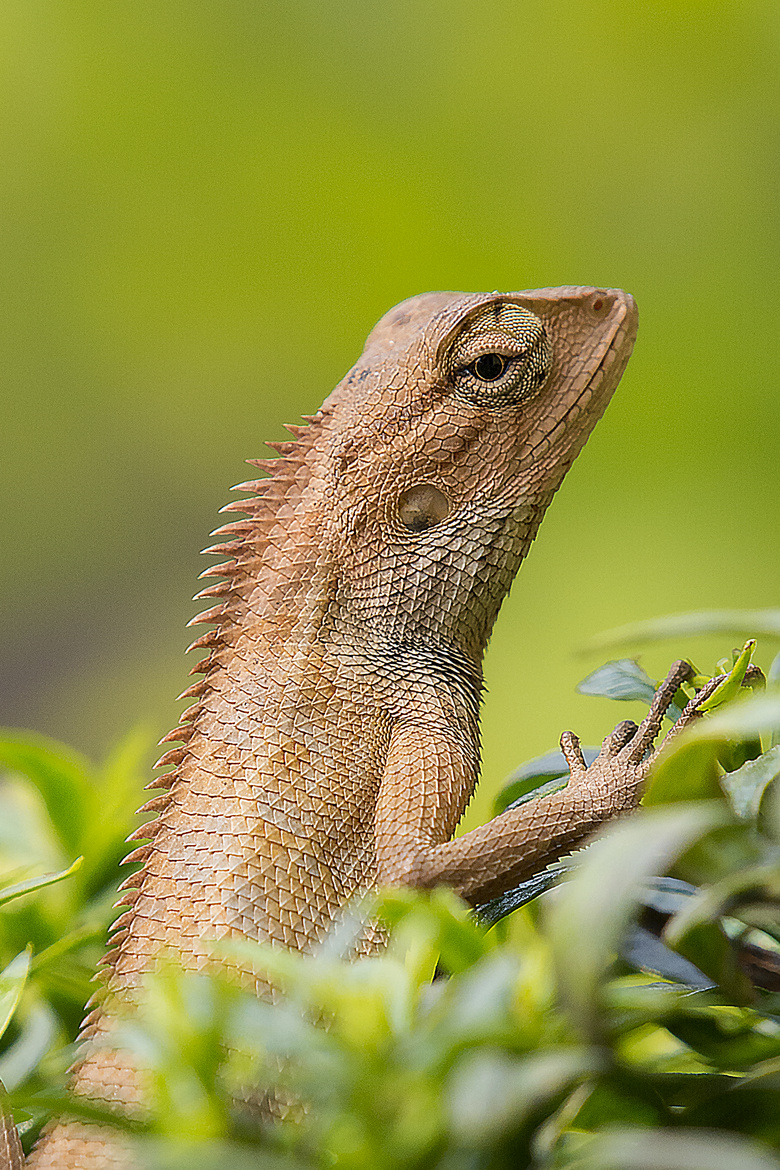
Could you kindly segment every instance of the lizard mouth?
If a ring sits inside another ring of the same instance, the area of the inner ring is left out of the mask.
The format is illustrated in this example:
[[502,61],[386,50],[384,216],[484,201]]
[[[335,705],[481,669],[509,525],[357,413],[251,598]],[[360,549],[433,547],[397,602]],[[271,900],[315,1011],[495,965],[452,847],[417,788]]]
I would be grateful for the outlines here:
[[[564,410],[556,421],[556,425],[576,411],[586,408],[593,417],[585,437],[603,412],[619,382],[632,351],[637,331],[637,313],[634,298],[620,290],[599,290],[589,290],[590,295],[576,300],[575,305],[580,312],[585,311],[594,322],[600,318],[604,321],[605,330],[589,357],[579,368],[580,385],[573,396],[563,391]],[[565,333],[565,310],[552,325],[554,350],[558,349],[559,337]],[[576,388],[578,363],[575,355],[573,363],[573,383],[569,387],[569,391]]]

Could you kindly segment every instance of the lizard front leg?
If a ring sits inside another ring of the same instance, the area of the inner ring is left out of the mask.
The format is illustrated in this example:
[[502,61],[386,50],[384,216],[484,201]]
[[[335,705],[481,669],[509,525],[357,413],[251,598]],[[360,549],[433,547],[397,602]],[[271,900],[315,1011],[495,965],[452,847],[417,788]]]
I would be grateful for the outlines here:
[[415,727],[407,723],[394,728],[377,808],[376,835],[379,882],[387,884],[406,884],[422,887],[447,884],[474,906],[495,898],[568,852],[605,821],[636,806],[654,756],[652,749],[664,716],[681,683],[693,675],[689,663],[677,661],[658,690],[643,723],[623,722],[606,738],[597,759],[587,768],[577,739],[570,731],[562,736],[561,745],[570,768],[570,778],[564,790],[506,812],[455,840],[446,840],[454,829],[453,812],[459,798],[461,811],[476,779],[476,752],[469,752],[458,737],[442,728]]

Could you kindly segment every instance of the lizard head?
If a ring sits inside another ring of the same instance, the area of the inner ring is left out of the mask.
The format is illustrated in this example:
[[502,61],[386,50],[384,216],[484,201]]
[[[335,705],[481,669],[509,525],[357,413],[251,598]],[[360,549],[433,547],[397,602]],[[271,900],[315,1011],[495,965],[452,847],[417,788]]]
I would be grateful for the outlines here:
[[361,359],[323,406],[322,419],[330,424],[331,506],[340,519],[341,575],[370,620],[391,626],[398,637],[411,637],[421,626],[479,658],[501,602],[533,538],[550,499],[606,407],[629,358],[636,333],[636,309],[632,298],[619,290],[564,288],[505,294],[426,294],[402,303],[383,317],[370,335]]
[[501,603],[537,529],[549,501],[604,410],[628,361],[636,333],[636,310],[632,298],[623,291],[577,287],[502,294],[429,293],[402,303],[384,316],[370,334],[363,355],[314,418],[325,440],[316,480],[325,511],[318,520],[320,538],[329,545],[338,576],[355,616],[403,641],[421,638],[456,645],[473,660],[479,659]]
[[331,506],[340,518],[341,575],[363,615],[404,640],[426,633],[459,646],[474,659],[480,657],[498,610],[552,496],[604,410],[629,359],[636,332],[636,309],[632,298],[618,289],[564,288],[505,294],[426,294],[402,303],[383,317],[369,336],[362,358],[326,402],[320,417],[330,423]]
[[508,500],[557,487],[609,402],[634,346],[637,316],[633,298],[618,289],[563,288],[504,294],[424,294],[400,304],[384,316],[370,334],[360,360],[323,406],[338,418],[339,448],[349,461],[374,468],[374,483],[386,461],[396,477],[417,481],[426,471],[455,505],[470,494],[500,496]]

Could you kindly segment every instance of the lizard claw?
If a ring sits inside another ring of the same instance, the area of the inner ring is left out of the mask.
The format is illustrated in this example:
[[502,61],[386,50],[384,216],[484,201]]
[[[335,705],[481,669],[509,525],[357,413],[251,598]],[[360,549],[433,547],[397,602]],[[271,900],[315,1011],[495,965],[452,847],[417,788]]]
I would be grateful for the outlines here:
[[665,743],[675,738],[683,731],[701,718],[704,714],[700,709],[701,704],[714,693],[723,681],[724,675],[719,675],[712,678],[688,703],[683,710],[682,714],[666,737]]
[[627,743],[622,753],[627,762],[638,764],[652,747],[661,727],[663,719],[681,684],[694,676],[694,669],[686,660],[679,660],[673,664],[666,677],[657,689],[647,714],[640,724],[635,734]]
[[583,754],[579,738],[572,731],[564,731],[560,738],[560,746],[571,775],[584,774],[587,770],[587,763]]
[[639,730],[638,724],[631,720],[625,720],[618,724],[610,734],[603,741],[599,757],[612,758],[631,742]]

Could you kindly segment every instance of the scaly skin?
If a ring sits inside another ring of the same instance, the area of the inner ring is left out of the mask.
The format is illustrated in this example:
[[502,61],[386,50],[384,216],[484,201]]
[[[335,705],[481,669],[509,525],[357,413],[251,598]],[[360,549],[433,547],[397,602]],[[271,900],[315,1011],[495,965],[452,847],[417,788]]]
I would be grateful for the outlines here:
[[[478,713],[483,652],[497,613],[555,491],[608,403],[631,353],[636,329],[635,303],[619,290],[564,288],[509,294],[426,294],[400,304],[376,325],[358,362],[305,427],[292,429],[296,441],[279,445],[279,460],[257,462],[270,477],[241,487],[254,495],[228,508],[249,516],[217,531],[231,540],[212,549],[232,558],[203,575],[225,579],[202,592],[217,604],[199,619],[215,627],[196,642],[209,652],[197,669],[204,677],[185,692],[196,700],[167,740],[179,743],[159,763],[173,767],[152,784],[163,791],[144,807],[159,816],[133,835],[144,843],[128,858],[144,865],[126,884],[104,1004],[87,1022],[85,1055],[74,1081],[79,1092],[128,1105],[137,1100],[136,1078],[123,1055],[90,1047],[89,1038],[110,1030],[110,1000],[130,996],[157,956],[175,953],[188,968],[202,967],[213,939],[247,936],[305,950],[322,938],[339,907],[352,894],[380,883],[449,884],[474,905],[496,896],[577,844],[602,821],[636,804],[654,728],[617,730],[592,768],[581,767],[573,736],[564,743],[573,770],[569,786],[554,797],[513,810],[458,839],[450,839],[476,784],[479,765]],[[127,1165],[119,1146],[76,1124],[60,1124],[44,1137],[27,1163],[37,1169],[88,1170]]]

